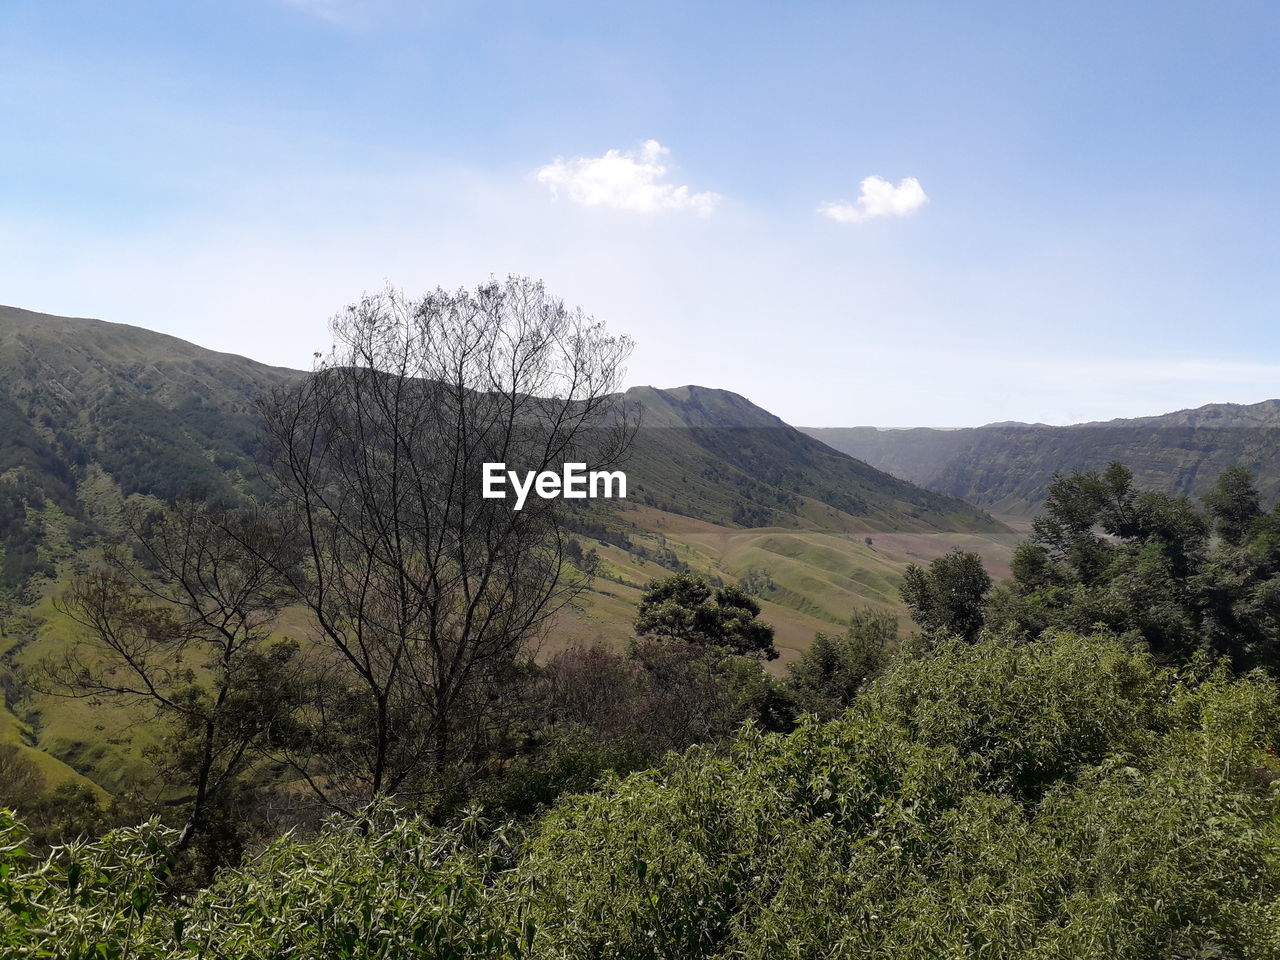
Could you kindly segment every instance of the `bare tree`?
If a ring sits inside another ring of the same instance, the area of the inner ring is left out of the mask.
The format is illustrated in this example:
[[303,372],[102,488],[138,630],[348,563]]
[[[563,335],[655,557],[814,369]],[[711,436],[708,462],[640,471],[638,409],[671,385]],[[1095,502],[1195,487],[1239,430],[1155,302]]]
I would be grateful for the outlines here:
[[137,510],[127,517],[133,547],[107,550],[105,566],[75,580],[56,606],[86,629],[59,658],[43,661],[41,673],[45,690],[66,696],[107,699],[150,711],[164,724],[166,740],[158,758],[167,777],[191,791],[188,817],[178,843],[181,850],[204,830],[211,805],[229,800],[236,785],[288,719],[288,665],[297,646],[287,641],[271,641],[271,625],[292,595],[282,571],[289,569],[297,552],[259,512],[249,509],[234,511],[186,500],[167,510]]
[[631,343],[548,295],[540,283],[513,279],[467,291],[436,291],[416,301],[390,291],[366,297],[333,319],[334,348],[303,383],[277,392],[265,410],[273,476],[305,548],[306,562],[293,583],[326,643],[311,718],[312,737],[295,745],[290,759],[324,802],[349,811],[364,798],[419,790],[432,774],[464,771],[479,763],[506,701],[504,687],[521,669],[554,616],[582,585],[563,561],[565,503],[531,495],[518,511],[511,500],[482,498],[482,464],[502,462],[511,470],[540,472],[579,462],[594,470],[616,463],[635,427],[615,396]]

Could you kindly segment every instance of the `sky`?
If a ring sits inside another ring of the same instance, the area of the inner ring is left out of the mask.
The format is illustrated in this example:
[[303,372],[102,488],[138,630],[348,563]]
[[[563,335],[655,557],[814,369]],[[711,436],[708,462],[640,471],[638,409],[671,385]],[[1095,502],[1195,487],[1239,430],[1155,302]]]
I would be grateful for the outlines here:
[[134,324],[274,364],[306,368],[327,343],[327,318],[365,292],[393,285],[412,295],[524,274],[636,341],[626,381],[663,387],[693,383],[736,391],[795,425],[962,426],[1005,420],[1062,423],[1154,414],[1211,402],[1247,403],[1280,396],[1280,5],[1268,2],[953,3],[503,2],[448,0],[0,0],[0,304]]

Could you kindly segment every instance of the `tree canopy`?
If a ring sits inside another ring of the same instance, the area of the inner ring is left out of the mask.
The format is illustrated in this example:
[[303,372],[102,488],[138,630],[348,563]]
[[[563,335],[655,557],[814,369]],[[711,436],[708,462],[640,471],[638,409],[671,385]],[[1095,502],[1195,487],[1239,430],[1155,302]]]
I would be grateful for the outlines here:
[[717,647],[739,654],[759,656],[770,661],[777,658],[773,627],[757,618],[762,610],[758,602],[737,585],[714,587],[705,579],[694,574],[682,573],[663,579],[652,581],[641,599],[634,625],[637,635],[677,641],[710,648]]
[[806,724],[787,736],[748,730],[724,749],[695,748],[651,771],[605,780],[596,791],[562,798],[524,830],[468,818],[448,828],[378,807],[356,822],[336,820],[314,836],[288,835],[190,900],[163,897],[170,834],[156,824],[122,830],[35,862],[24,854],[21,828],[0,812],[0,895],[8,910],[0,941],[4,956],[181,958],[320,957],[636,958],[830,958],[978,956],[995,960],[1064,956],[1116,960],[1180,956],[1271,957],[1280,945],[1280,866],[1274,823],[1280,705],[1273,680],[1200,663],[1175,669],[1117,637],[1050,633],[1033,643],[948,638],[919,656],[898,658],[839,721]]
[[1031,639],[1050,627],[1088,631],[1098,625],[1141,637],[1158,657],[1182,662],[1200,652],[1228,657],[1237,668],[1280,666],[1280,509],[1264,511],[1249,472],[1236,468],[1226,471],[1200,507],[1190,499],[1135,489],[1131,472],[1118,462],[1100,473],[1081,472],[1055,480],[1043,514],[1035,520],[1031,538],[1019,546],[1012,562],[1012,578],[992,596],[986,614],[989,627]]
[[993,584],[978,555],[957,549],[933,561],[926,569],[912,563],[906,569],[901,590],[901,596],[911,612],[912,619],[928,632],[949,634],[973,640],[984,623],[983,604]]

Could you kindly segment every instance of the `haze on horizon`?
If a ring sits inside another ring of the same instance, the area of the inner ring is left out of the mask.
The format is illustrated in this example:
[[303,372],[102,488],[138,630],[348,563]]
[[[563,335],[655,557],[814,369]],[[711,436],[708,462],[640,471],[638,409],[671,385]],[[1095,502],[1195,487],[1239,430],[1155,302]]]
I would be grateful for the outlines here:
[[1280,9],[1262,3],[1109,5],[797,4],[611,5],[309,0],[209,0],[190,4],[15,1],[0,11],[0,105],[9,148],[0,152],[0,301],[33,310],[135,324],[273,364],[304,368],[325,344],[325,318],[367,289],[471,286],[491,275],[528,274],[637,341],[628,382],[664,386],[693,383],[735,391],[791,422],[808,426],[963,426],[1004,420],[1061,423],[1150,415],[1212,402],[1250,403],[1280,395],[1280,296],[1276,104]]

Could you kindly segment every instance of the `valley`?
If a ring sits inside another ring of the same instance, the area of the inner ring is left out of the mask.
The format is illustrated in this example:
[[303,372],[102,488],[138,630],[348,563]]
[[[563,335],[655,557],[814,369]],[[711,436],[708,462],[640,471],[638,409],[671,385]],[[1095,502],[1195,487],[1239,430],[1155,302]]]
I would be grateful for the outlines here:
[[1022,517],[1032,516],[1042,502],[1055,473],[1102,469],[1115,460],[1129,464],[1142,487],[1180,496],[1202,496],[1226,468],[1240,466],[1252,471],[1265,498],[1274,499],[1280,492],[1280,401],[1269,400],[1254,404],[1216,404],[1155,416],[1062,426],[1015,423],[999,423],[964,429],[801,428],[810,436],[885,471],[940,493],[958,497],[997,513]]
[[[191,488],[219,497],[250,497],[263,493],[257,461],[257,401],[306,374],[202,349],[185,341],[130,326],[0,307],[0,493],[9,492],[10,511],[0,528],[3,604],[0,658],[8,692],[0,718],[0,743],[19,744],[53,784],[89,782],[111,794],[147,781],[147,719],[117,705],[45,696],[23,681],[44,657],[56,656],[78,628],[53,605],[72,576],[93,568],[100,548],[120,531],[120,512],[129,497],[165,500]],[[542,646],[543,659],[578,643],[626,647],[640,596],[648,582],[687,569],[722,584],[742,584],[763,605],[762,617],[775,627],[780,658],[769,666],[778,674],[821,632],[839,631],[856,607],[889,611],[906,627],[910,621],[896,590],[907,564],[926,562],[956,547],[979,552],[995,577],[1004,575],[1018,534],[999,520],[959,499],[925,490],[832,449],[730,391],[690,386],[671,389],[632,387],[619,402],[640,407],[640,425],[625,461],[629,498],[608,509],[591,508],[570,522],[577,552],[598,557],[592,584],[556,621]],[[276,632],[306,641],[309,625],[300,612],[287,611]]]
[[[539,652],[543,660],[575,645],[627,646],[638,602],[648,582],[681,571],[696,572],[719,584],[740,584],[761,603],[763,619],[774,625],[780,658],[768,667],[778,675],[822,632],[839,631],[855,609],[885,610],[911,629],[898,589],[904,570],[958,548],[978,554],[995,580],[1008,576],[1010,558],[1055,471],[1097,467],[1118,458],[1133,464],[1141,483],[1176,493],[1197,492],[1224,466],[1242,462],[1259,469],[1265,492],[1280,482],[1269,453],[1280,432],[1275,406],[1207,408],[1170,417],[1063,428],[1005,424],[959,431],[838,429],[800,431],[729,391],[687,385],[676,389],[632,388],[620,400],[641,407],[640,425],[626,462],[628,500],[578,513],[570,528],[574,555],[594,557],[591,586],[557,617]],[[0,743],[19,744],[52,783],[90,783],[109,794],[146,780],[147,722],[119,706],[52,698],[31,690],[18,679],[61,649],[76,628],[53,604],[71,577],[92,567],[100,547],[119,531],[119,513],[128,497],[168,498],[191,486],[225,497],[260,494],[255,403],[272,390],[305,376],[132,327],[0,308],[0,427],[0,480],[11,504],[0,531],[5,595],[0,655],[7,696],[0,714]],[[302,613],[289,611],[277,631],[306,641],[309,625]]]

